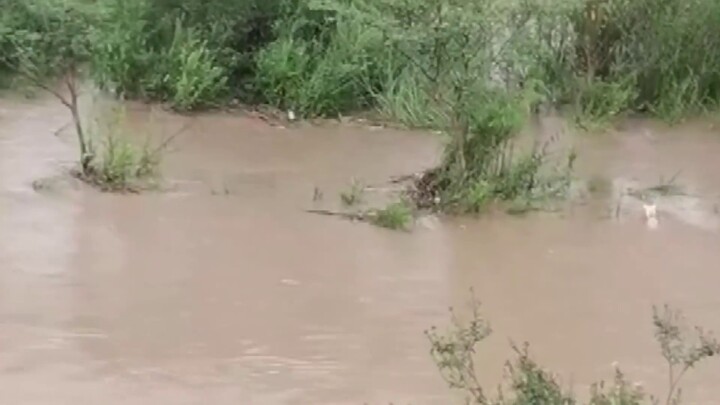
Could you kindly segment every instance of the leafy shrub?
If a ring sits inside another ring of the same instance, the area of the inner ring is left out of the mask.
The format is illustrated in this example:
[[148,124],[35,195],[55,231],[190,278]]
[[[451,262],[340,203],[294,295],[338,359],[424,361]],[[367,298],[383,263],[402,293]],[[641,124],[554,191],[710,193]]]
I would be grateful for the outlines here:
[[583,125],[602,125],[608,123],[630,107],[634,101],[635,97],[635,90],[631,83],[617,81],[605,82],[600,80],[597,80],[581,85],[577,99],[578,106],[577,111],[579,122]]
[[153,87],[151,76],[157,68],[160,58],[153,54],[153,31],[158,21],[153,21],[153,16],[150,12],[148,0],[139,0],[131,2],[112,1],[101,3],[103,6],[101,10],[102,23],[94,28],[92,38],[93,42],[92,75],[96,83],[101,87],[119,95],[133,98],[138,97],[152,97],[148,89]]
[[365,198],[364,194],[365,192],[365,186],[361,183],[354,179],[353,180],[349,188],[349,189],[340,193],[340,199],[343,206],[347,207],[351,207],[359,205],[363,203]]
[[89,54],[88,26],[92,24],[92,16],[87,7],[63,0],[32,0],[20,2],[11,0],[0,0],[0,9],[4,10],[0,16],[0,75],[3,70],[6,75],[21,72],[46,80],[66,73],[69,64],[78,65],[85,61]]
[[76,174],[79,178],[103,191],[114,192],[137,192],[148,189],[153,188],[159,176],[159,167],[165,150],[174,137],[168,137],[156,146],[151,146],[149,135],[144,145],[139,146],[130,141],[127,131],[127,122],[124,107],[115,105],[104,105],[100,103],[93,106],[84,122],[90,148],[94,153],[88,169]]
[[184,110],[216,104],[232,93],[239,94],[244,90],[231,88],[249,81],[246,76],[252,75],[254,68],[254,52],[270,40],[272,23],[281,12],[284,1],[278,0],[261,1],[189,0],[141,0],[129,2],[118,0],[102,0],[99,7],[102,23],[94,27],[93,78],[102,87],[122,96],[167,101],[177,109]]
[[410,205],[403,201],[388,204],[385,208],[375,210],[372,214],[371,221],[374,224],[381,227],[396,230],[407,230],[410,226],[413,220],[413,212]]
[[111,136],[106,138],[106,142],[102,156],[97,165],[96,170],[98,174],[97,181],[107,188],[113,190],[120,190],[126,188],[132,181],[138,177],[138,170],[139,156],[132,144],[126,140],[118,137]]
[[[576,15],[578,49],[584,56],[584,65],[578,67],[580,72],[585,73],[591,79],[599,78],[604,83],[614,82],[621,85],[632,84],[633,101],[628,107],[640,110],[648,110],[665,118],[674,119],[685,113],[694,111],[705,106],[717,104],[720,87],[720,72],[716,67],[720,61],[720,41],[714,33],[714,29],[720,21],[720,4],[711,0],[693,0],[689,1],[671,0],[659,2],[655,0],[601,0],[597,1],[586,1],[580,18]],[[595,62],[595,67],[589,69],[588,59]]]
[[370,89],[375,81],[377,56],[384,50],[381,33],[350,18],[327,10],[301,7],[285,21],[278,23],[279,38],[257,54],[257,73],[255,87],[263,100],[275,106],[294,110],[305,116],[331,115],[366,107],[371,103]]
[[565,392],[557,381],[556,377],[538,365],[530,356],[528,349],[528,345],[521,349],[514,346],[513,348],[516,353],[517,357],[515,361],[507,364],[510,378],[510,389],[512,393],[511,399],[507,401],[503,400],[502,404],[513,405],[537,405],[541,404],[554,405],[574,405],[576,402],[571,395]]
[[183,110],[210,105],[220,99],[227,91],[227,69],[219,64],[213,49],[209,48],[209,41],[201,38],[200,31],[188,26],[178,17],[173,22],[166,16],[161,17],[154,14],[152,3],[142,0],[127,6],[118,2],[108,4],[105,9],[105,23],[94,32],[94,78],[99,85],[121,95],[169,101],[173,107]]
[[183,28],[182,24],[178,21],[174,41],[163,59],[165,63],[162,70],[164,74],[154,82],[158,87],[153,89],[156,94],[162,94],[176,109],[187,110],[200,106],[210,105],[225,94],[228,77],[225,68],[218,63],[208,46],[208,42],[199,39],[197,34],[191,29]]
[[[435,128],[442,127],[445,118],[436,107],[427,90],[428,82],[419,74],[413,71],[413,66],[405,66],[399,69],[389,65],[383,70],[384,74],[380,88],[373,92],[373,96],[378,110],[383,117],[411,128]],[[402,65],[396,62],[395,64]]]

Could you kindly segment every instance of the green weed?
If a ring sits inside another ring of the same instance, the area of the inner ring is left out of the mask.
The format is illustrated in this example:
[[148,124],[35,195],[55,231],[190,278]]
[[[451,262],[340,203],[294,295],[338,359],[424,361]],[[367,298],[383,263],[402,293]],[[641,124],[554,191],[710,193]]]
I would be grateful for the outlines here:
[[151,145],[149,135],[143,145],[137,145],[131,141],[130,135],[127,131],[127,123],[124,107],[111,106],[107,109],[98,108],[94,109],[92,119],[86,119],[87,124],[85,128],[94,154],[88,169],[77,173],[79,178],[103,191],[112,192],[138,192],[154,188],[160,176],[159,168],[165,151],[175,136],[168,137],[157,145]]
[[507,367],[510,381],[509,383],[510,399],[501,398],[501,403],[511,405],[534,405],[538,404],[557,405],[574,405],[577,403],[571,394],[565,391],[558,382],[556,376],[546,370],[536,363],[531,357],[529,351],[527,344],[522,348],[512,345],[517,357],[514,362],[508,362]]
[[184,27],[181,22],[177,21],[173,41],[164,59],[166,63],[164,71],[166,72],[160,81],[160,88],[154,91],[164,94],[173,107],[179,110],[188,110],[198,107],[209,106],[221,99],[226,92],[227,76],[226,68],[219,65],[213,53],[208,47],[208,40],[201,40],[195,30]]
[[137,152],[133,146],[126,140],[120,138],[108,137],[104,146],[104,152],[95,168],[97,184],[101,186],[101,188],[116,191],[128,189],[133,181],[138,177],[139,167],[139,157]]
[[617,119],[619,115],[627,111],[634,101],[635,96],[634,89],[631,84],[622,82],[605,82],[597,80],[580,86],[577,97],[576,105],[575,118],[579,126],[590,131],[595,131],[604,128]]
[[412,224],[413,220],[413,211],[409,204],[403,201],[392,203],[383,208],[372,211],[370,217],[372,223],[377,226],[394,230],[408,230]]
[[410,128],[441,128],[446,127],[445,121],[446,119],[430,97],[427,88],[429,83],[410,66],[403,67],[401,71],[397,73],[396,68],[389,66],[383,80],[381,88],[373,93],[373,97],[380,115],[386,119],[403,125]]
[[189,27],[179,15],[172,19],[173,13],[166,15],[157,15],[152,2],[142,0],[128,4],[114,0],[107,0],[103,9],[104,22],[93,31],[93,76],[98,85],[120,96],[137,97],[166,101],[179,111],[212,105],[221,99],[227,92],[228,68],[220,64],[217,49],[212,49],[199,28]]
[[351,207],[356,206],[362,204],[364,200],[364,196],[365,188],[363,184],[355,180],[354,179],[349,189],[340,193],[340,199],[342,204],[347,207]]
[[[262,99],[275,106],[295,111],[304,116],[334,115],[367,107],[371,103],[369,89],[374,81],[375,65],[380,58],[387,58],[387,53],[383,53],[383,39],[379,31],[363,25],[351,18],[335,15],[332,11],[302,6],[284,22],[278,24],[279,38],[257,54],[257,73],[255,86]],[[318,14],[318,19],[309,18]]]
[[134,145],[127,139],[114,135],[109,135],[104,141],[101,154],[94,160],[90,170],[85,173],[80,173],[78,177],[103,191],[114,192],[140,192],[154,187],[159,172],[160,154],[147,146],[141,148]]
[[[461,195],[458,199],[458,207],[462,212],[473,213],[479,213],[490,203],[495,200],[495,188],[487,179],[481,179],[468,185],[466,192]],[[453,200],[446,196],[445,198],[451,201]]]
[[89,51],[88,28],[93,22],[93,15],[90,11],[90,7],[82,3],[60,0],[30,0],[26,1],[0,0],[0,9],[4,10],[0,16],[0,75],[13,75],[19,73],[30,74],[45,81],[64,75],[68,69],[69,64],[80,64],[87,59]]
[[152,97],[150,88],[154,87],[153,75],[159,65],[159,56],[154,53],[152,45],[155,40],[153,34],[157,20],[153,21],[148,0],[139,0],[131,2],[107,1],[100,4],[101,23],[93,27],[92,36],[93,41],[91,74],[95,84],[121,97],[136,98],[148,98]]

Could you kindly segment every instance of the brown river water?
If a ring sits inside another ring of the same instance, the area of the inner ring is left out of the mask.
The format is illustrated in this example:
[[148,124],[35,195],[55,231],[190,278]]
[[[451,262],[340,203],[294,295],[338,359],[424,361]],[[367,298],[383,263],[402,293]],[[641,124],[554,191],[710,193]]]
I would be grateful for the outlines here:
[[[581,394],[595,380],[612,377],[612,363],[617,361],[631,379],[662,395],[667,376],[651,326],[652,305],[668,303],[683,309],[692,322],[720,332],[720,131],[707,122],[694,122],[670,129],[656,123],[630,121],[610,134],[572,136],[557,118],[546,118],[536,130],[541,133],[562,132],[578,153],[578,176],[607,186],[593,197],[557,213],[537,213],[519,217],[503,215],[425,221],[407,234],[304,212],[319,204],[332,205],[353,178],[380,185],[391,176],[429,168],[437,159],[441,144],[431,135],[348,125],[273,127],[254,117],[216,113],[184,118],[133,104],[126,115],[132,126],[170,135],[183,127],[163,165],[164,176],[173,186],[166,191],[132,195],[104,195],[70,182],[36,191],[32,182],[61,175],[75,159],[72,135],[61,129],[68,124],[68,111],[52,100],[5,100],[0,103],[0,402],[11,404],[449,404],[455,399],[445,386],[430,359],[424,329],[447,324],[447,307],[465,302],[472,286],[496,332],[478,350],[481,379],[492,387],[501,381],[504,361],[512,355],[508,340],[529,341],[535,357]],[[686,404],[720,404],[720,362],[712,360],[692,372],[684,382]],[[657,198],[659,228],[648,229],[640,200],[626,194],[629,187],[651,186],[676,174],[683,194]],[[312,202],[315,186],[323,190],[325,203]]]

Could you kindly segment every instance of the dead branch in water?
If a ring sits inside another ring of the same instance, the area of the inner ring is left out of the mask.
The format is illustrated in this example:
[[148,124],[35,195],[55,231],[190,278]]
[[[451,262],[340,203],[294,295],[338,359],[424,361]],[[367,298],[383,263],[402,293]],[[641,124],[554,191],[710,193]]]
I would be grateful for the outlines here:
[[371,217],[368,213],[362,212],[351,213],[347,212],[327,210],[321,209],[307,209],[306,212],[318,215],[330,216],[339,217],[353,221],[368,221]]
[[422,172],[414,173],[410,174],[395,176],[391,177],[389,181],[390,184],[397,184],[416,181],[424,175],[423,171]]
[[55,131],[54,132],[54,136],[59,137],[63,131],[72,125],[74,124],[71,122],[60,127]]

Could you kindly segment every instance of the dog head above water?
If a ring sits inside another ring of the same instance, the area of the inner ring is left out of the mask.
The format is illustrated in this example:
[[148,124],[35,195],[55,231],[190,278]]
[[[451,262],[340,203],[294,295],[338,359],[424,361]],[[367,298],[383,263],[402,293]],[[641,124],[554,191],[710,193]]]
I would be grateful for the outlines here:
[[645,211],[645,215],[647,219],[653,218],[657,218],[657,213],[656,204],[652,203],[654,204],[643,204],[643,207]]

